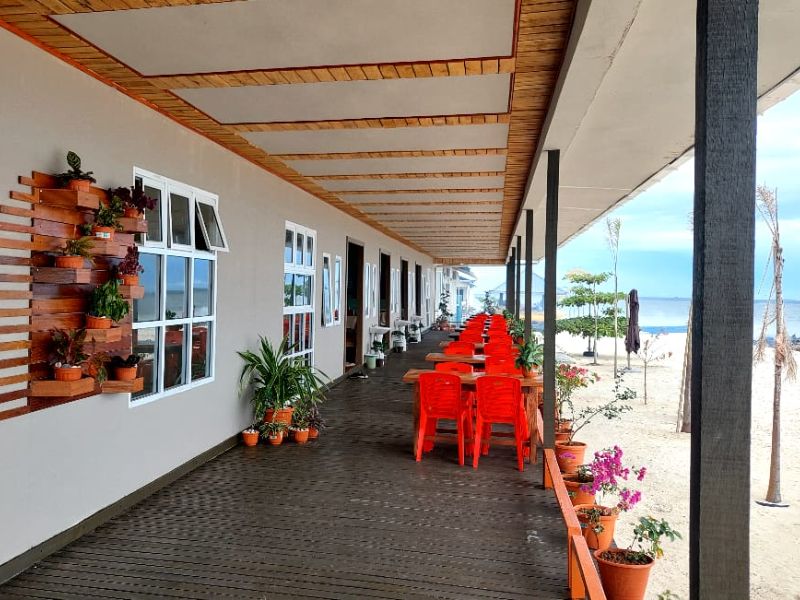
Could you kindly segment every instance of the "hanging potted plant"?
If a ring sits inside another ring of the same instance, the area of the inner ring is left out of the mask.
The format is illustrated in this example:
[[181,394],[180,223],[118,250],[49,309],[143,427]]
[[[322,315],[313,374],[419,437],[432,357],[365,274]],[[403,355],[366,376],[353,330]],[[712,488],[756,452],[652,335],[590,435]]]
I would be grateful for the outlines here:
[[119,187],[115,189],[109,190],[109,197],[118,199],[122,206],[123,211],[122,216],[129,218],[143,219],[145,216],[145,211],[155,209],[158,201],[154,198],[150,197],[145,194],[142,187],[138,186],[133,186],[129,188],[125,187]]
[[94,258],[90,252],[93,246],[92,237],[84,236],[79,238],[67,240],[64,245],[60,250],[61,254],[55,257],[55,267],[60,268],[78,269],[83,268],[86,260],[93,262]]
[[261,424],[262,436],[268,437],[269,444],[275,446],[280,445],[283,441],[285,432],[288,427],[286,423],[275,421],[268,421]]
[[79,329],[67,330],[56,328],[51,331],[51,346],[52,350],[51,363],[54,368],[54,379],[58,381],[79,381],[83,375],[81,366],[88,357],[84,352],[84,347],[86,336],[86,329]]
[[591,488],[591,485],[594,479],[591,470],[591,465],[580,465],[577,469],[576,473],[563,475],[563,480],[569,496],[572,502],[573,506],[580,505],[591,505],[595,503],[595,495]]
[[631,475],[635,475],[636,481],[640,482],[645,478],[646,468],[626,466],[622,463],[623,451],[616,445],[614,448],[596,452],[589,468],[592,474],[592,481],[581,486],[584,491],[593,494],[601,494],[600,504],[575,504],[576,513],[581,524],[583,534],[590,549],[605,549],[612,546],[616,521],[619,514],[628,511],[641,501],[641,492],[622,483],[628,481]]
[[128,247],[125,258],[121,261],[117,267],[117,273],[123,285],[132,286],[137,286],[139,283],[139,274],[145,271],[141,263],[140,265],[138,248],[135,244]]
[[609,600],[641,600],[645,597],[650,571],[654,562],[664,554],[661,544],[662,537],[670,540],[681,539],[681,535],[676,531],[663,519],[659,520],[649,516],[640,518],[633,530],[633,541],[627,549],[617,548],[613,549],[595,550],[594,555],[597,562],[603,588]]
[[67,163],[70,168],[70,170],[55,176],[61,186],[76,191],[87,191],[91,188],[91,184],[96,182],[92,172],[83,172],[81,169],[81,159],[74,151],[68,151],[66,158]]
[[259,432],[256,428],[254,424],[249,427],[242,432],[242,436],[244,444],[249,447],[256,446],[258,442]]
[[113,322],[118,322],[128,314],[130,308],[129,304],[119,292],[117,279],[112,278],[105,283],[96,286],[91,295],[89,305],[89,309],[86,320],[87,329],[110,329]]
[[111,358],[111,366],[113,370],[115,380],[122,381],[134,381],[137,377],[138,365],[141,360],[142,356],[134,353],[125,358],[121,356],[116,355]]
[[97,238],[107,240],[113,240],[115,231],[120,230],[121,226],[119,220],[123,213],[122,201],[117,196],[112,196],[106,203],[101,202],[99,207],[96,211],[92,225],[92,235]]
[[517,367],[521,369],[524,377],[528,378],[534,376],[535,372],[542,362],[543,358],[543,347],[534,340],[529,340],[521,345],[515,363]]

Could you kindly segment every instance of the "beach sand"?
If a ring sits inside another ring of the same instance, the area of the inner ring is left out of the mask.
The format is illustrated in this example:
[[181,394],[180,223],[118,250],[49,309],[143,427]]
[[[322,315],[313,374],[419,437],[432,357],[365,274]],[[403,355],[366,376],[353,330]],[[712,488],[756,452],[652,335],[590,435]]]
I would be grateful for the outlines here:
[[[665,555],[652,570],[647,598],[655,600],[661,592],[669,590],[684,600],[688,598],[689,549],[688,542],[689,518],[690,435],[675,432],[686,334],[667,334],[659,337],[658,346],[673,355],[648,367],[648,400],[644,405],[642,363],[635,355],[631,357],[631,366],[638,370],[624,375],[624,384],[638,392],[638,397],[632,402],[633,410],[616,422],[599,418],[583,429],[576,438],[587,443],[587,462],[595,451],[618,444],[623,450],[627,464],[647,467],[648,474],[642,485],[643,501],[630,512],[622,514],[617,525],[615,539],[618,545],[627,546],[631,540],[631,530],[639,516],[664,517],[684,538],[665,545]],[[784,381],[782,397],[782,495],[789,508],[768,508],[755,504],[766,494],[770,456],[772,405],[773,354],[770,349],[765,361],[754,366],[751,471],[751,598],[767,600],[782,599],[800,599],[800,565],[797,560],[796,534],[800,531],[800,386],[800,381]],[[580,338],[562,334],[557,337],[557,346],[573,356],[578,364],[598,373],[602,381],[576,393],[576,409],[586,405],[586,400],[611,398],[613,394],[613,339],[602,339],[598,346],[600,366],[588,365],[593,359],[581,356],[587,343]],[[624,343],[619,341],[619,365],[626,365]],[[795,352],[796,359],[800,362],[800,353]],[[642,334],[642,343],[649,335]]]

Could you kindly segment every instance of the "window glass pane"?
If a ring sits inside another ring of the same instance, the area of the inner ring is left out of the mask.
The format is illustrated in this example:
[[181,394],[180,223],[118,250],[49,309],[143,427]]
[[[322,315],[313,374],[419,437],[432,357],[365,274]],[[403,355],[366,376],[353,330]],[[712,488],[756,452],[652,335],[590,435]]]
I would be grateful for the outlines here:
[[188,258],[173,256],[167,256],[167,293],[165,318],[168,320],[173,319],[186,318],[187,292]]
[[[310,303],[306,295],[307,286],[310,289],[310,276],[300,275],[294,275],[294,306],[304,306]],[[309,280],[307,285],[306,280]]]
[[210,331],[211,327],[209,323],[199,323],[192,326],[191,381],[211,376],[211,348]]
[[147,212],[146,217],[148,229],[147,230],[147,240],[157,242],[163,241],[161,216],[162,218],[162,192],[160,189],[145,185],[143,190],[147,196],[156,200],[156,205],[154,209]]
[[202,233],[203,230],[199,215],[196,215],[195,220],[195,248],[198,250],[205,251],[207,252],[212,250],[207,243],[205,237]]
[[159,328],[144,328],[132,330],[132,344],[133,352],[142,355],[139,365],[139,376],[143,377],[144,381],[144,387],[142,391],[133,394],[133,399],[153,394],[157,392],[158,354],[158,343],[159,337],[158,332]]
[[191,241],[189,199],[179,194],[171,193],[170,198],[171,232],[173,244],[191,245]]
[[305,266],[313,266],[314,246],[314,238],[311,236],[307,236],[306,238],[307,242],[306,247]]
[[304,339],[304,349],[310,349],[313,347],[312,342],[312,333],[313,329],[312,318],[313,317],[312,313],[306,313],[305,316]]
[[300,233],[296,233],[296,243],[295,264],[299,265],[303,265],[304,257],[304,235]]
[[198,317],[212,315],[212,283],[213,265],[211,260],[197,259],[194,261],[193,286],[193,316]]
[[185,330],[184,325],[171,325],[166,328],[165,336],[164,371],[164,390],[179,386],[184,384],[183,370],[184,360]]
[[293,306],[294,290],[293,275],[288,273],[284,275],[284,307]]
[[160,316],[160,270],[161,256],[144,252],[140,252],[139,260],[144,270],[140,275],[140,286],[144,287],[144,295],[142,299],[134,300],[133,305],[133,316],[134,322],[146,322],[159,320]]
[[283,320],[283,337],[287,339],[287,345],[290,345],[291,335],[291,315],[284,315]]
[[286,229],[285,234],[284,261],[286,263],[293,263],[293,253],[294,233],[291,229]]
[[304,297],[306,305],[311,305],[313,296],[312,295],[312,276],[304,276]]
[[303,315],[299,314],[295,315],[294,324],[294,328],[293,343],[292,352],[298,352],[304,349],[302,345],[302,331]]
[[203,202],[198,202],[199,209],[210,245],[214,247],[224,248],[226,245],[222,235],[221,228],[216,215],[214,208],[210,205]]

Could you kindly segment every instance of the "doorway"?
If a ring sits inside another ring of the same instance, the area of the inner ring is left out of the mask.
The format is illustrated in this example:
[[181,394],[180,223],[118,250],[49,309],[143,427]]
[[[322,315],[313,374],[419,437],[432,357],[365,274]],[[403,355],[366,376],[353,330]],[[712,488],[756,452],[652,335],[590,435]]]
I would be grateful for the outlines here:
[[380,316],[379,325],[386,327],[391,327],[390,321],[391,313],[390,299],[391,287],[391,260],[390,255],[380,252],[380,272],[379,276],[380,280],[380,305]]
[[401,318],[405,320],[409,320],[409,264],[407,260],[401,260],[401,272],[400,276],[401,284]]
[[424,291],[423,292],[422,275],[422,266],[418,264],[415,264],[414,291],[414,308],[416,316],[422,316],[422,298]]
[[346,257],[346,300],[344,372],[348,371],[363,363],[363,325],[364,321],[362,308],[363,297],[364,249],[362,243],[348,239]]

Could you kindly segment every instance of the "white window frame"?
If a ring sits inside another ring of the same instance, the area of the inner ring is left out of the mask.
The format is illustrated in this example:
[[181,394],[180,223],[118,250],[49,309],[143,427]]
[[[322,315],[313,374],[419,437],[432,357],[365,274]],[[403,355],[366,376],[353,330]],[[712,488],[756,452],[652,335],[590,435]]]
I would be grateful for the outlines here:
[[333,298],[333,305],[332,309],[333,315],[333,321],[334,325],[341,325],[343,321],[342,314],[342,279],[344,272],[343,258],[337,254],[334,259],[333,284],[332,292]]
[[[333,298],[334,294],[333,287],[333,269],[334,267],[331,254],[323,252],[321,255],[323,260],[320,262],[322,281],[319,287],[322,293],[321,300],[321,322],[323,327],[330,327],[334,325],[334,313]],[[329,312],[328,316],[325,314],[326,296],[326,278],[327,280],[327,301]],[[325,271],[327,261],[327,276]]]
[[[199,222],[206,246],[212,251],[223,252],[229,252],[229,246],[219,213],[217,203],[213,201],[213,198],[206,197],[202,192],[195,193],[195,213],[197,222]],[[198,205],[205,205],[211,207],[223,242],[222,246],[212,244],[201,212]]]
[[[159,298],[158,302],[160,312],[158,320],[132,323],[132,330],[156,328],[157,334],[157,355],[156,392],[135,398],[130,394],[129,407],[133,408],[201,386],[215,381],[218,273],[216,252],[200,250],[183,244],[172,244],[170,216],[171,189],[188,195],[190,215],[194,216],[194,197],[200,195],[217,210],[218,196],[139,168],[134,166],[133,179],[141,178],[143,185],[161,190],[162,197],[159,208],[161,217],[162,242],[148,241],[145,235],[142,243],[137,243],[140,253],[158,255],[160,263]],[[188,316],[178,319],[166,319],[167,275],[167,258],[170,256],[188,259],[186,299]],[[164,390],[165,343],[167,327],[183,325],[184,329],[183,384]],[[210,315],[197,317],[191,315],[194,308],[194,271],[196,259],[207,260],[211,262],[211,298]],[[208,344],[210,356],[207,377],[191,381],[192,348],[191,337],[192,326],[198,324],[207,324],[209,328]],[[194,242],[194,219],[190,217],[190,239]],[[222,232],[222,221],[218,222]]]
[[[281,322],[285,316],[295,315],[302,315],[311,314],[310,348],[306,348],[286,354],[291,357],[305,357],[313,366],[315,355],[314,351],[316,339],[316,305],[315,301],[317,284],[316,279],[316,270],[317,234],[315,230],[306,227],[290,221],[285,221],[284,233],[290,229],[293,233],[291,262],[283,262],[284,267],[281,276],[281,289],[283,294],[285,278],[286,274],[311,276],[311,288],[309,298],[309,303],[299,306],[283,306]],[[303,235],[303,260],[301,265],[296,263],[297,237],[298,233]],[[311,265],[307,264],[308,248],[308,237],[312,238]],[[281,250],[282,257],[285,250],[285,238]],[[304,324],[301,330],[301,336],[304,330]],[[282,306],[284,302],[283,296],[281,300]]]
[[378,264],[376,263],[372,265],[372,277],[371,296],[372,310],[371,315],[373,318],[378,316],[380,302],[378,289],[379,287]]

